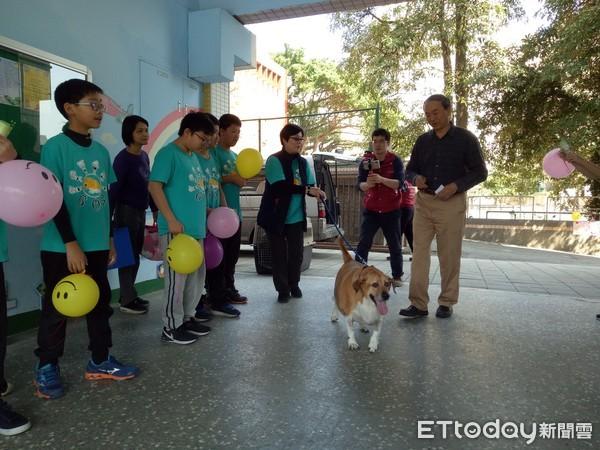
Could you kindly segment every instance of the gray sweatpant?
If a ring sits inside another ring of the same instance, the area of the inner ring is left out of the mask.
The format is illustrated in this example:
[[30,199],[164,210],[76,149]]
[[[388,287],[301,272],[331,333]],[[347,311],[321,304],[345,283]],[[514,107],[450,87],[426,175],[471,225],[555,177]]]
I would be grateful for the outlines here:
[[[162,316],[163,324],[166,329],[171,330],[178,328],[183,323],[184,319],[190,318],[195,315],[195,310],[204,288],[206,269],[204,260],[201,266],[197,271],[187,275],[175,273],[170,267],[166,258],[166,250],[170,241],[174,237],[170,234],[160,236],[160,244],[164,257],[164,264],[165,282],[163,298]],[[203,239],[199,239],[198,241],[203,248]]]

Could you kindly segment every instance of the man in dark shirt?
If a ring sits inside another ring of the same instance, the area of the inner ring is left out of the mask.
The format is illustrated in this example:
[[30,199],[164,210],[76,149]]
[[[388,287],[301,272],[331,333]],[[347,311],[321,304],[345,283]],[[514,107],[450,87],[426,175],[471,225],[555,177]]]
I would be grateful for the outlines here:
[[428,316],[428,294],[431,241],[436,237],[441,279],[441,292],[438,298],[439,306],[435,315],[440,318],[446,318],[452,316],[452,306],[458,302],[461,253],[465,225],[466,199],[466,191],[487,178],[487,170],[477,138],[467,130],[454,126],[450,120],[452,111],[450,100],[444,96],[437,94],[429,97],[424,104],[424,110],[427,122],[433,129],[418,138],[413,148],[406,172],[407,178],[418,188],[413,225],[414,233],[414,248],[409,293],[410,307],[400,310],[400,315],[411,318]]

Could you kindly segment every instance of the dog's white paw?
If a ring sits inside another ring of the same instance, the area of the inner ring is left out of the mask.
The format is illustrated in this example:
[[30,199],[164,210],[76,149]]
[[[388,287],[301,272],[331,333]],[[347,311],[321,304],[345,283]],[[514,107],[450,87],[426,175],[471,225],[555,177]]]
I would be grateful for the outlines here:
[[351,350],[355,350],[359,349],[359,345],[358,344],[355,340],[350,340],[349,338],[348,343],[348,349]]
[[331,318],[331,322],[338,322],[338,318],[337,315],[332,315]]
[[370,352],[373,353],[377,351],[379,342],[378,336],[373,336],[370,341],[368,347]]

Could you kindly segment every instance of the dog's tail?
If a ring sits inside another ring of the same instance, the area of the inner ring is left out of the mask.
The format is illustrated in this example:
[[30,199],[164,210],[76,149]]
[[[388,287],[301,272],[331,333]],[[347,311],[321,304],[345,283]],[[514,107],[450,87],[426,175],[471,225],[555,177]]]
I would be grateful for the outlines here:
[[351,256],[346,247],[342,239],[338,237],[337,240],[338,245],[340,248],[342,252],[344,263],[346,263],[353,260],[352,256]]

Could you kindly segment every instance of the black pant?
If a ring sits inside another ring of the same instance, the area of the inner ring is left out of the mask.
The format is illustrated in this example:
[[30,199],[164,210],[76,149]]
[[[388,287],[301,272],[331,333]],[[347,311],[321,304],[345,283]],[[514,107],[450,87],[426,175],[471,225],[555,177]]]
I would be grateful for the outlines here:
[[[56,364],[64,351],[67,319],[55,309],[52,300],[52,294],[56,285],[61,279],[70,274],[67,265],[66,253],[41,251],[41,258],[45,291],[42,304],[42,312],[39,325],[38,336],[38,348],[34,351],[40,360],[40,366],[50,363]],[[86,316],[89,340],[89,349],[95,362],[100,362],[106,360],[108,356],[108,349],[112,346],[111,331],[109,324],[109,319],[113,311],[110,305],[111,293],[107,275],[108,251],[85,252],[87,260],[86,274],[92,277],[98,285],[100,293],[99,301],[95,308]]]
[[400,231],[400,243],[402,246],[402,235],[405,236],[412,253],[413,249],[413,227],[414,207],[412,206],[400,207]]
[[214,268],[206,271],[206,276],[205,285],[209,303],[214,306],[221,305],[227,303],[225,288],[224,265],[224,257],[220,264]]
[[371,248],[374,237],[379,228],[381,228],[387,242],[390,254],[390,260],[393,278],[400,278],[403,274],[403,266],[401,245],[398,231],[401,227],[400,220],[400,209],[384,213],[379,213],[367,210],[363,210],[363,219],[361,225],[360,238],[356,253],[356,261],[367,263],[368,259],[368,254]]
[[144,243],[145,221],[145,211],[133,208],[127,205],[120,204],[116,206],[114,219],[116,228],[126,227],[128,228],[134,261],[134,265],[123,267],[118,269],[120,289],[120,304],[125,305],[135,300],[138,296],[135,286],[135,282],[140,264],[140,256]]
[[7,347],[7,334],[8,330],[7,317],[7,294],[5,288],[5,281],[3,267],[3,263],[0,263],[0,389],[3,390],[6,388],[6,381],[4,375],[4,365]]
[[229,238],[225,239],[221,239],[222,247],[223,245],[224,255],[222,264],[223,266],[223,273],[225,288],[231,290],[235,290],[235,281],[234,277],[235,271],[235,267],[238,261],[239,257],[241,241],[241,222],[240,226],[235,234]]
[[272,259],[272,268],[273,280],[275,288],[279,293],[289,294],[291,288],[298,286],[300,279],[301,268],[303,257],[303,223],[299,222],[292,224],[285,224],[283,235],[267,233],[271,249]]

